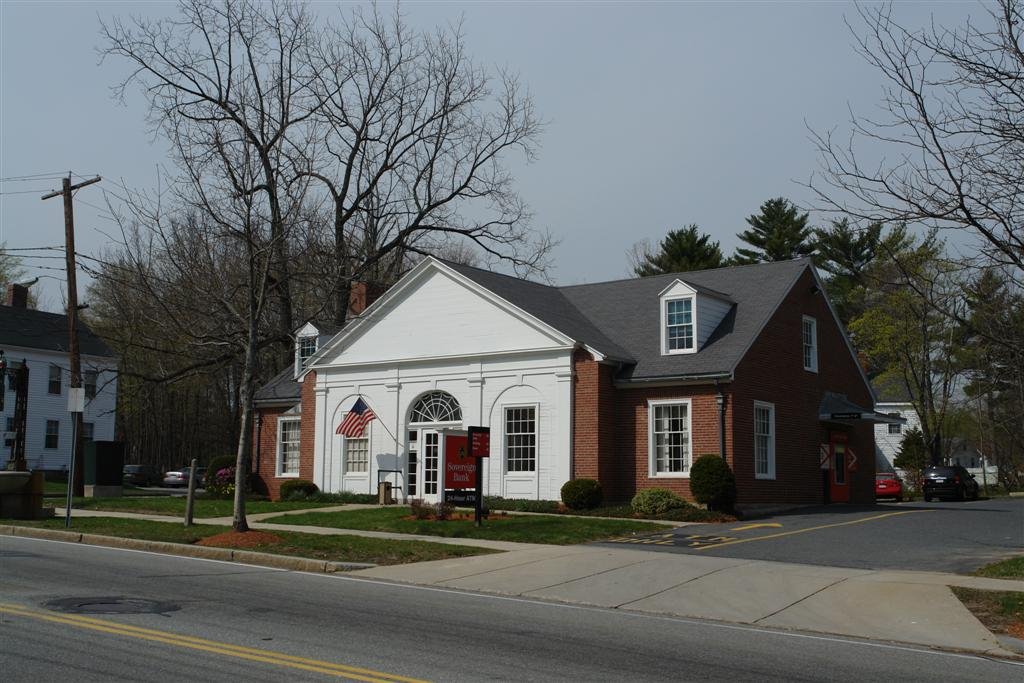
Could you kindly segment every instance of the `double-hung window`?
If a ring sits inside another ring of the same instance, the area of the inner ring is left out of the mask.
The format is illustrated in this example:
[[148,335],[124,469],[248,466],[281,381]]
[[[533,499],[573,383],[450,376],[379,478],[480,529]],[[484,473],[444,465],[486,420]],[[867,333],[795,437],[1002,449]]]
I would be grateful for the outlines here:
[[304,367],[308,361],[317,350],[317,337],[313,336],[299,338],[298,343],[299,367]]
[[82,422],[82,437],[84,441],[93,441],[95,433],[95,424],[91,422]]
[[691,405],[689,400],[681,401],[653,401],[649,403],[649,455],[651,476],[688,476],[691,463]]
[[48,394],[61,394],[62,388],[61,367],[52,363],[49,367],[48,384]]
[[536,406],[523,406],[521,407],[506,407],[504,411],[505,421],[505,430],[504,437],[507,472],[536,472],[537,444]]
[[817,373],[818,369],[818,360],[816,328],[816,320],[808,316],[803,316],[802,321],[802,341],[803,369]]
[[59,431],[60,423],[56,420],[47,420],[44,442],[44,448],[49,449],[57,449],[59,445]]
[[98,375],[98,371],[94,370],[87,370],[83,372],[83,381],[85,397],[91,399],[95,397],[97,392]]
[[369,455],[369,438],[365,437],[359,438],[345,437],[345,451],[346,455],[345,464],[345,469],[346,473],[365,473],[368,471]]
[[299,476],[300,419],[280,419],[279,424],[278,449],[278,476]]
[[755,478],[762,479],[775,479],[775,410],[774,405],[769,403],[755,402],[754,407],[754,460]]
[[693,298],[684,298],[682,299],[670,299],[665,302],[665,348],[668,353],[693,351],[695,347],[695,335],[693,317]]
[[[900,435],[902,432],[902,424],[898,423],[888,423],[888,435]],[[900,418],[902,414],[898,413],[889,413],[888,416],[894,418]]]

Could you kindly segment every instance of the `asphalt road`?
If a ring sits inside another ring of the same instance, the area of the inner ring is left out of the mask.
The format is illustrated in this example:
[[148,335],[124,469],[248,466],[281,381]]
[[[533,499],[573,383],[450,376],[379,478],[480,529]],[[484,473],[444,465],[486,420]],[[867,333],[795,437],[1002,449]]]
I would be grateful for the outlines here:
[[[1024,664],[870,642],[508,598],[367,581],[336,575],[306,574],[209,561],[22,538],[0,537],[0,667],[4,681],[73,680],[77,681],[262,680],[343,678],[372,681],[418,679],[452,681],[513,680],[639,681],[648,680],[811,681],[1018,680],[1024,672]],[[112,609],[144,612],[103,614]]]
[[984,565],[1024,551],[1024,498],[955,502],[881,504],[866,506],[828,506],[802,510],[769,518],[731,524],[693,525],[646,537],[626,539],[615,546],[715,556],[870,569],[901,569],[969,573]]

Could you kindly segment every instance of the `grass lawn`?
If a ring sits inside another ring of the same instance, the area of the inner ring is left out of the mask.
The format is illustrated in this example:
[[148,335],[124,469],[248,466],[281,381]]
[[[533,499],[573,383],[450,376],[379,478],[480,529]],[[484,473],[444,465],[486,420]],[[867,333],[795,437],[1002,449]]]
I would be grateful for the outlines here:
[[994,578],[1017,579],[1024,579],[1024,556],[1020,556],[995,563],[987,565],[976,571],[974,575],[985,577]]
[[[491,553],[489,549],[415,541],[379,539],[343,535],[331,536],[274,530],[274,535],[281,538],[280,542],[246,546],[245,550],[333,561],[371,563],[385,565],[435,560]],[[192,544],[203,539],[230,531],[230,527],[215,525],[197,525],[187,528],[178,523],[112,518],[73,518],[71,530],[76,532],[157,541]],[[64,519],[34,520],[0,520],[0,523],[64,530]]]
[[[76,498],[73,504],[74,508],[105,511],[128,512],[175,516],[183,516],[187,499],[183,496],[161,496],[141,498]],[[324,507],[330,506],[331,503],[303,501],[284,501],[280,502],[262,501],[247,501],[246,508],[247,514],[254,514]],[[233,515],[233,500],[207,499],[197,498],[194,502],[194,517],[228,517]]]
[[979,590],[957,587],[952,587],[953,592],[975,616],[992,632],[1007,634],[1024,640],[1024,592]]
[[312,512],[267,519],[262,521],[269,523],[306,525],[439,536],[453,538],[476,538],[506,541],[568,545],[626,535],[636,532],[650,532],[667,529],[664,525],[635,520],[586,519],[555,515],[506,515],[494,514],[479,528],[475,527],[472,520],[457,520],[439,521],[410,519],[410,507],[391,507],[340,512]]

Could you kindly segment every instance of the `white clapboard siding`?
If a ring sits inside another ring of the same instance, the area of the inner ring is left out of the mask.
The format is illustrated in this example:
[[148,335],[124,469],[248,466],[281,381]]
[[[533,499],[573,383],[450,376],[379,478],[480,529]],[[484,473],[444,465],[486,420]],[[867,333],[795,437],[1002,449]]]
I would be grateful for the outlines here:
[[732,304],[710,296],[698,294],[697,299],[698,333],[698,348],[702,348],[708,339],[728,313],[731,308]]

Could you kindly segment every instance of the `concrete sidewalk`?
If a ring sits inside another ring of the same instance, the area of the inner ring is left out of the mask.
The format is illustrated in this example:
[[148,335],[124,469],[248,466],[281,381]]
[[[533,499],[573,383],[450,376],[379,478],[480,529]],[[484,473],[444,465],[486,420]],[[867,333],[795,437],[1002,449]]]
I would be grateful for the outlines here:
[[[991,579],[931,572],[856,569],[589,546],[558,546],[264,523],[255,520],[282,513],[249,516],[250,526],[257,529],[423,541],[492,548],[504,553],[380,567],[350,572],[352,576],[675,616],[725,621],[987,653],[1000,656],[1015,656],[968,611],[952,593],[949,586],[1024,592],[1024,581]],[[75,510],[74,516],[108,516],[171,522],[171,518],[152,515]],[[230,524],[230,517],[196,520],[200,523]]]
[[541,546],[507,553],[376,568],[352,572],[356,576],[401,582],[660,614],[726,621],[988,653],[1014,657],[956,598],[947,586],[1024,591],[1024,581],[1009,581],[933,573],[864,570],[581,546]]

